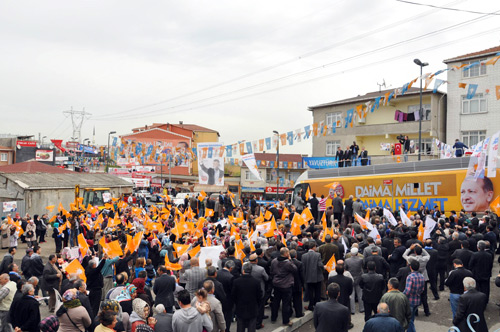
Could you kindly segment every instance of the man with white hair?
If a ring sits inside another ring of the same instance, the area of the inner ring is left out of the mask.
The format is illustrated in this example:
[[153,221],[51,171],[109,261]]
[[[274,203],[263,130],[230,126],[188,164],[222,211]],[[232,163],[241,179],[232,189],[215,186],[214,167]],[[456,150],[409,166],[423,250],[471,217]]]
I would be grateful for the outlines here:
[[487,296],[483,293],[476,290],[476,281],[470,277],[463,278],[464,294],[460,296],[457,312],[455,317],[453,320],[453,324],[461,330],[459,331],[472,331],[468,328],[467,319],[470,314],[477,314],[480,319],[473,323],[475,320],[471,319],[472,328],[477,332],[488,331],[488,328],[485,319],[484,314],[487,304]]
[[10,332],[10,328],[8,320],[9,314],[9,310],[14,298],[14,296],[17,290],[16,283],[10,280],[9,274],[3,273],[5,274],[0,275],[0,285],[2,286],[0,289],[0,312],[1,332]]
[[381,331],[388,332],[405,332],[400,322],[389,314],[389,307],[386,303],[380,302],[377,307],[377,314],[373,315],[365,324],[363,332],[377,332]]
[[172,325],[172,318],[173,314],[171,313],[167,313],[164,305],[162,304],[158,304],[155,308],[156,315],[153,316],[156,320],[155,330],[157,331],[168,332],[173,332]]

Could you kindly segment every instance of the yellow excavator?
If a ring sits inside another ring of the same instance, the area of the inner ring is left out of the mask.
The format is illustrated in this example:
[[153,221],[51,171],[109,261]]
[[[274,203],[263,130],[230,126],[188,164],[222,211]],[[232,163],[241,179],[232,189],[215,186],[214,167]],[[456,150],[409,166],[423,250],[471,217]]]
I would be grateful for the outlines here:
[[81,208],[79,205],[82,201],[82,208],[85,209],[89,204],[92,206],[98,206],[99,210],[104,209],[106,203],[111,202],[111,193],[109,188],[82,188],[83,194],[83,200],[80,200],[80,186],[76,184],[75,189],[75,200],[77,203],[77,209]]

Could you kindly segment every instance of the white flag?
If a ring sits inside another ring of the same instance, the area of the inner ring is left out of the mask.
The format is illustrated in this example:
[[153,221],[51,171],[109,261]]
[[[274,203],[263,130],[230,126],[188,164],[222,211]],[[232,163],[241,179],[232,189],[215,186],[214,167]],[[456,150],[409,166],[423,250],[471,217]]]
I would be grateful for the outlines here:
[[407,215],[401,206],[400,207],[400,216],[403,223],[404,224],[409,227],[411,226],[412,222],[410,218]]
[[490,137],[489,137],[484,140],[484,141],[481,152],[478,159],[478,164],[474,177],[477,181],[478,178],[483,178],[484,176],[486,163],[486,159],[489,145]]
[[431,238],[431,233],[435,226],[437,222],[429,215],[427,215],[426,218],[425,223],[424,236],[424,240],[430,238]]
[[386,208],[384,208],[383,213],[383,214],[388,220],[391,224],[391,225],[396,226],[397,224],[397,222],[394,216],[391,211],[390,211]]
[[498,145],[499,141],[500,131],[495,134],[492,137],[489,149],[488,162],[488,171],[487,176],[490,178],[496,177],[496,172],[498,157]]
[[246,154],[242,156],[242,160],[252,173],[261,181],[262,181],[262,179],[257,166],[256,163],[255,155],[253,153],[251,154]]

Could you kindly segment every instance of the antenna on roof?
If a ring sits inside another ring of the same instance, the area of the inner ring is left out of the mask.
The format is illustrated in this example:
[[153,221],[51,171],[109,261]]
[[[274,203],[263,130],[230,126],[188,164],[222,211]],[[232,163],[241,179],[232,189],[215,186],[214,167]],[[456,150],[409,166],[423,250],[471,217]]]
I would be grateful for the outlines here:
[[385,88],[391,87],[393,85],[386,85],[385,79],[384,78],[382,83],[377,83],[377,84],[379,87],[379,92],[381,92],[381,87],[383,86]]

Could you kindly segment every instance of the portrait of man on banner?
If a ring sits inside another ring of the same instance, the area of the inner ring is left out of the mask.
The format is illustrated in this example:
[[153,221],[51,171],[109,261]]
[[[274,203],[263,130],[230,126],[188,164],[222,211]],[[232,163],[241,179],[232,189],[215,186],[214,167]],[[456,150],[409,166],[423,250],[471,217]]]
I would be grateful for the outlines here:
[[[207,144],[198,144],[198,159],[199,179],[199,183],[202,184],[222,186],[224,185],[224,146],[220,143]],[[221,157],[220,149],[223,149]],[[211,151],[212,153],[207,152]]]

